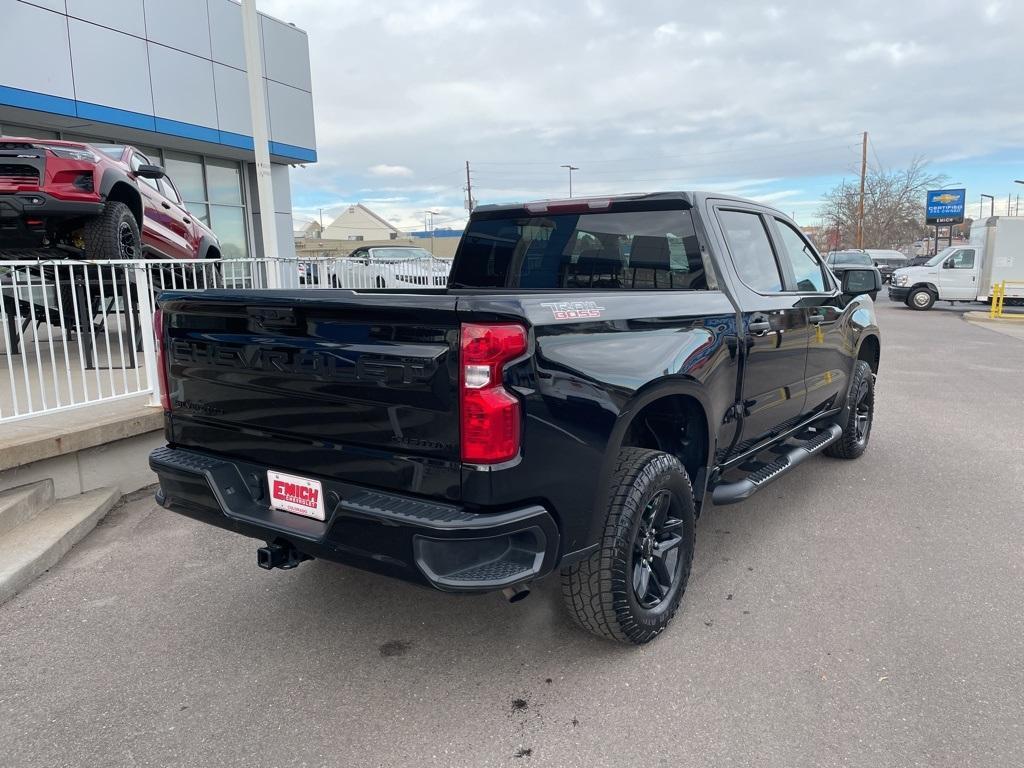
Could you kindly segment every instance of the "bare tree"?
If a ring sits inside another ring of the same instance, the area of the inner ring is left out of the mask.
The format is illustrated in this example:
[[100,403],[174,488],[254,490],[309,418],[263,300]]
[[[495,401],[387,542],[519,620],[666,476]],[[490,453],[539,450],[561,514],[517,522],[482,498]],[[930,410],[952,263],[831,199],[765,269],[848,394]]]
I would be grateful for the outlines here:
[[[940,187],[946,179],[944,175],[928,173],[926,161],[921,157],[915,157],[906,169],[890,171],[880,168],[870,168],[866,177],[864,215],[864,248],[899,248],[927,235],[928,230],[925,224],[925,205],[926,191]],[[859,206],[859,181],[845,181],[826,193],[820,214],[831,246],[838,248],[856,247],[856,237]]]

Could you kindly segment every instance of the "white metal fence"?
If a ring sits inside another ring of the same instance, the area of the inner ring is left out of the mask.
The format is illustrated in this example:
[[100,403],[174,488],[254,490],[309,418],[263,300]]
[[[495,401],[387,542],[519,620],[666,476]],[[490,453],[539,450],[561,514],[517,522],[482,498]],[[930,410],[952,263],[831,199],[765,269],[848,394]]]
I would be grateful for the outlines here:
[[307,260],[212,260],[0,261],[0,423],[75,407],[153,392],[155,377],[155,350],[152,334],[152,314],[157,294],[164,290],[259,289],[271,287],[413,290],[442,289],[447,283],[449,262],[438,259],[407,259],[379,262],[368,259],[339,258]]

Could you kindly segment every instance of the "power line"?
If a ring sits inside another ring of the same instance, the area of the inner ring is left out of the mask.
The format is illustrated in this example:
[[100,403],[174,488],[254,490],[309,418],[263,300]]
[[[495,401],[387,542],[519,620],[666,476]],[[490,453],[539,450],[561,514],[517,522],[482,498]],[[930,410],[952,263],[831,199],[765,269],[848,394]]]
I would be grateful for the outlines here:
[[[612,180],[619,178],[626,180],[632,179],[637,173],[661,172],[676,176],[681,173],[690,173],[693,168],[724,167],[751,164],[750,158],[733,158],[731,159],[699,161],[685,164],[685,168],[674,171],[663,166],[634,168],[628,167],[588,172],[588,179],[594,178]],[[529,170],[525,171],[506,170],[494,168],[475,173],[479,177],[492,178],[496,175],[518,178],[554,178],[557,174],[557,169],[553,166],[550,171]],[[767,161],[798,156],[806,157],[810,154],[820,154],[825,152],[838,153],[843,150],[850,152],[857,146],[849,143],[799,152],[775,153],[762,158]]]
[[[758,154],[762,154],[776,147],[786,147],[827,141],[832,142],[855,138],[860,138],[860,134],[847,136],[841,135],[788,142],[784,142],[753,147],[739,148],[733,148],[692,153],[686,153],[686,157],[699,157],[741,153],[745,152]],[[474,161],[474,165],[481,166],[489,166],[558,165],[557,161],[547,161],[536,160],[532,161]],[[590,165],[608,163],[629,163],[630,159],[618,158],[616,159],[582,159],[577,161]],[[676,153],[661,155],[645,155],[645,159],[653,160],[679,158],[684,156]]]

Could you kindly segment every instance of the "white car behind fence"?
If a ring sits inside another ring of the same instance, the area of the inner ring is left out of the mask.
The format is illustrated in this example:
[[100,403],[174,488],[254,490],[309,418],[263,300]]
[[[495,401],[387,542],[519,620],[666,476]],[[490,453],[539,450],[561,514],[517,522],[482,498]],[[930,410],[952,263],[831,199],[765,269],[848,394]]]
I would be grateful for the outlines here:
[[300,284],[324,287],[363,289],[377,288],[388,289],[444,288],[447,284],[451,261],[438,258],[425,249],[407,246],[372,246],[358,249],[344,257],[300,261],[298,267]]

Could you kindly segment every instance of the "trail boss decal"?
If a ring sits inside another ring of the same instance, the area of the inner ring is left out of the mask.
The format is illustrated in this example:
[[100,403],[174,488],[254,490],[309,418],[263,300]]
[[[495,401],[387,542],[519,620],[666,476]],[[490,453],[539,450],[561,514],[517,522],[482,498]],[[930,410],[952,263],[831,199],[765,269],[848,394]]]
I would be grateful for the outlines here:
[[598,306],[596,302],[592,301],[568,301],[566,302],[557,302],[543,303],[542,306],[550,309],[553,315],[555,320],[564,320],[594,318],[599,318],[605,307]]

